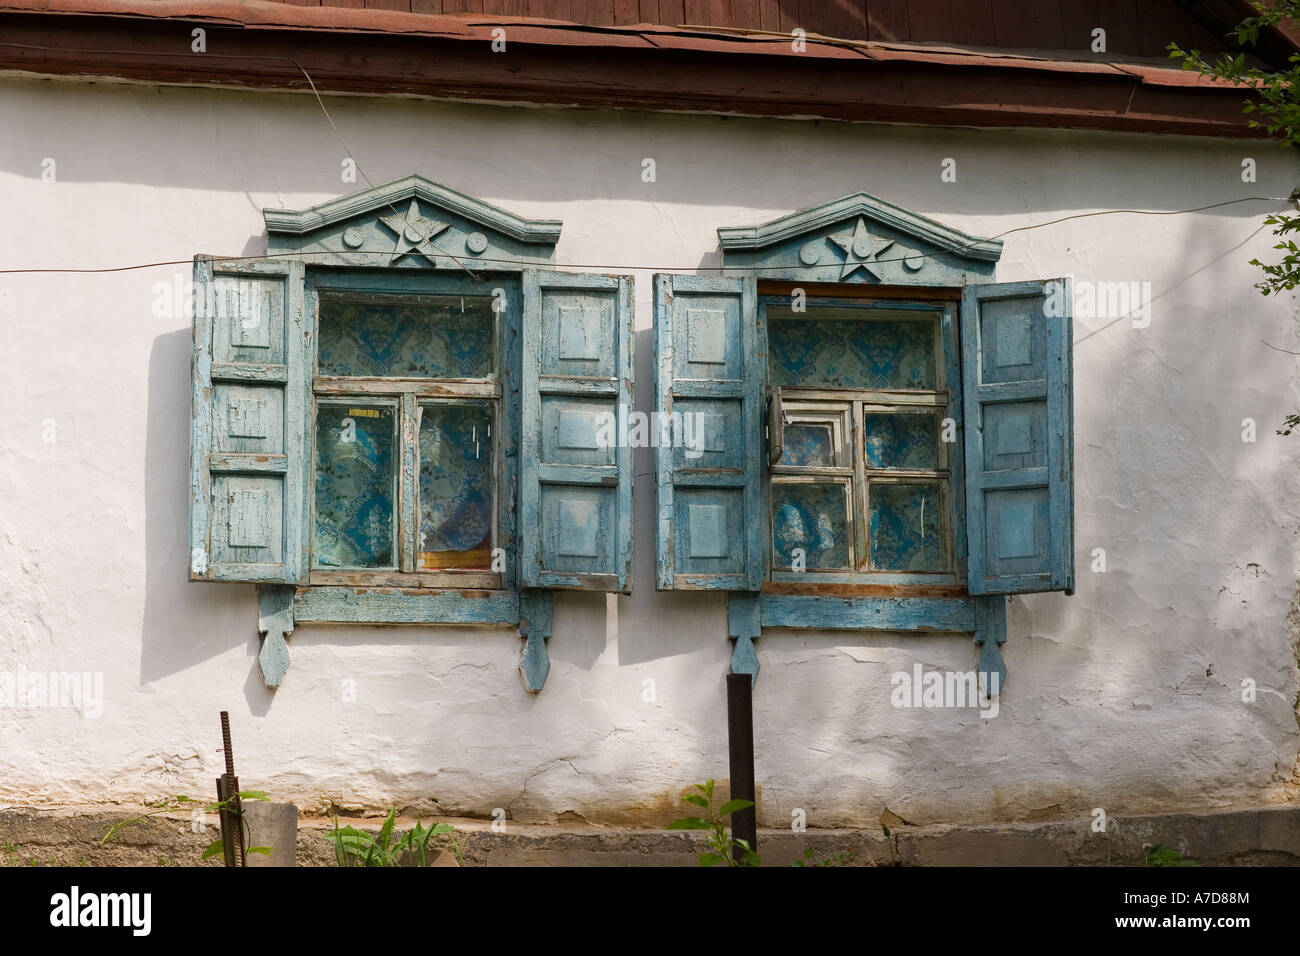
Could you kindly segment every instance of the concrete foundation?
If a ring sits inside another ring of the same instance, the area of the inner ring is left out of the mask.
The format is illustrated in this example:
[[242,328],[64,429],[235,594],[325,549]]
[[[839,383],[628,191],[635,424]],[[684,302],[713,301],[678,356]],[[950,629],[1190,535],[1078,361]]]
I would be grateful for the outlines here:
[[[1144,866],[1144,849],[1158,843],[1201,865],[1300,865],[1300,803],[1272,807],[1107,819],[1105,832],[1094,831],[1094,818],[976,826],[892,826],[889,841],[880,829],[759,830],[759,850],[766,866],[787,866],[811,846],[816,861],[846,857],[843,865],[862,866],[1092,866]],[[154,817],[145,823],[124,828],[109,845],[99,844],[109,827],[132,814],[116,811],[73,815],[54,812],[18,811],[0,813],[0,861],[5,865],[199,865],[202,848],[218,836],[214,817],[209,824],[184,815]],[[507,821],[504,832],[494,831],[490,821],[454,819],[455,840],[466,866],[693,866],[703,845],[703,833],[651,829],[519,825]],[[281,851],[256,865],[281,865],[286,856],[303,866],[335,866],[334,849],[324,837],[334,821],[314,816],[298,821],[296,854]],[[430,865],[457,866],[457,854],[444,838]],[[340,823],[377,833],[383,818],[340,818]],[[282,826],[283,805],[265,805],[254,812]],[[396,826],[399,833],[416,821],[402,817]],[[215,858],[201,865],[222,865]]]

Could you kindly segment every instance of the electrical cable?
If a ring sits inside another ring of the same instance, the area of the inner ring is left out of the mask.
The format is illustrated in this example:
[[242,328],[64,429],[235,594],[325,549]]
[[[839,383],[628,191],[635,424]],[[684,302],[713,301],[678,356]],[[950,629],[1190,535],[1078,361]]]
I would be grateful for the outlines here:
[[[1012,228],[985,239],[978,239],[967,245],[967,249],[1016,233],[1045,227],[1076,219],[1118,214],[1153,215],[1183,215],[1249,201],[1290,202],[1292,197],[1242,197],[1183,210],[1162,211],[1127,209],[1094,211],[1067,216],[1045,222]],[[304,76],[318,104],[346,153],[371,189],[376,188],[327,109],[311,75],[297,59],[281,55],[222,55],[229,59],[262,60],[280,60],[293,64]],[[0,269],[0,274],[91,274],[119,272],[158,267],[191,264],[192,258],[97,269],[40,268],[22,269]],[[630,269],[669,272],[716,272],[756,271],[765,267],[705,266],[684,267],[617,264],[568,264],[555,264],[560,268],[583,269]],[[145,51],[111,51],[48,47],[39,45],[0,42],[0,46],[49,52],[124,53],[131,55],[154,55]],[[213,257],[224,262],[283,258],[311,253],[279,253],[276,255]],[[479,277],[458,257],[440,248],[429,238],[424,238],[436,251],[450,259],[477,281]],[[930,254],[923,253],[888,259],[874,259],[870,261],[884,263],[930,258]],[[350,252],[360,255],[392,253],[388,250],[357,249]],[[410,228],[418,234],[404,214],[389,203],[388,207]],[[505,262],[514,264],[518,261],[488,257],[475,257],[478,262]],[[819,266],[805,266],[801,263],[800,268],[815,268]]]
[[[970,244],[966,248],[1016,233],[1029,231],[1077,219],[1107,215],[1124,214],[1165,216],[1188,214],[1248,201],[1290,202],[1286,197],[1241,197],[1240,198],[1182,210],[1159,211],[1130,209],[1104,210],[1076,214],[1040,223],[1016,227]],[[770,266],[688,266],[615,263],[557,263],[549,265],[555,268],[614,270],[634,270],[684,273],[762,271]],[[193,260],[189,258],[102,268],[40,268],[0,269],[0,274],[102,274],[178,265],[191,265]],[[318,255],[318,252],[280,252],[273,255],[214,256],[213,259],[224,262],[275,259]],[[333,256],[391,254],[392,250],[361,248],[330,252]],[[872,263],[885,263],[928,258],[942,253],[927,254],[921,253],[894,258],[872,259]],[[519,264],[517,259],[475,257],[475,262]],[[799,268],[815,269],[821,266],[805,266],[800,262]]]
[[[1240,197],[1181,210],[1145,210],[1129,209],[1103,210],[1074,214],[1043,222],[1011,228],[992,236],[969,243],[967,249],[1012,235],[1079,219],[1120,214],[1164,216],[1190,214],[1247,202],[1260,201],[1290,203],[1297,197],[1294,192],[1291,197]],[[376,188],[328,110],[310,73],[297,59],[281,55],[264,56],[229,54],[228,59],[263,60],[276,59],[291,63],[303,74],[317,103],[348,157],[371,189]],[[689,267],[616,264],[567,263],[555,265],[561,268],[606,270],[625,269],[665,272],[740,272],[762,270],[765,266],[699,266]],[[95,269],[50,268],[0,269],[0,275],[27,274],[102,274],[191,264],[192,258]],[[1226,255],[1246,244],[1263,230],[1262,226],[1240,242],[1151,298],[1146,305],[1167,294]],[[153,55],[142,51],[77,50],[6,42],[0,42],[0,46],[49,52],[124,53],[131,55]],[[428,236],[423,239],[439,254],[453,261],[476,281],[480,279],[459,257],[442,249]],[[216,257],[219,261],[252,261],[312,254],[302,252],[252,256]],[[1131,311],[1075,340],[1076,345],[1132,315]],[[873,260],[873,264],[932,258],[932,254],[921,254]],[[357,249],[337,254],[348,255],[396,254],[388,250]],[[403,212],[388,202],[388,207],[412,231],[420,235]],[[517,264],[515,260],[476,256],[476,262]],[[1289,352],[1260,339],[1262,343],[1277,351]],[[800,268],[820,268],[817,264],[809,266],[799,263]]]

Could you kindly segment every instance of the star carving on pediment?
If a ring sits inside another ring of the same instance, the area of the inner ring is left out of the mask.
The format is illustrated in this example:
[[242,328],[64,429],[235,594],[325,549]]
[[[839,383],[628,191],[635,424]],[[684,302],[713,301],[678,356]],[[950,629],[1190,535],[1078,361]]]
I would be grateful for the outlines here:
[[432,263],[436,264],[435,255],[431,240],[450,226],[448,222],[432,219],[421,215],[417,200],[412,199],[408,210],[405,215],[399,214],[379,217],[380,222],[396,236],[395,245],[390,257],[390,263],[395,262],[403,256],[415,253],[422,255]]
[[828,236],[827,240],[839,248],[845,257],[840,277],[841,282],[859,269],[881,282],[876,256],[895,244],[893,240],[881,239],[873,239],[867,229],[864,217],[859,216],[852,233]]

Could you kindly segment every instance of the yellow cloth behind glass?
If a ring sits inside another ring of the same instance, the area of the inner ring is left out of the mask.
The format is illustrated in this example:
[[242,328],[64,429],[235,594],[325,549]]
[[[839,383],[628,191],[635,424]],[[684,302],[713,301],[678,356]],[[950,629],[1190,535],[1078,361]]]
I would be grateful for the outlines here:
[[488,546],[462,551],[425,551],[419,552],[420,567],[424,569],[443,569],[454,568],[459,569],[490,570],[491,550]]

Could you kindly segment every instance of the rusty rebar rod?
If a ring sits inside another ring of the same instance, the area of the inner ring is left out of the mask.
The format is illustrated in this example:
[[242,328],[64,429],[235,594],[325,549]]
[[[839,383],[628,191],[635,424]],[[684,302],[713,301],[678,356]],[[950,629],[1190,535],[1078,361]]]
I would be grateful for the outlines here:
[[240,801],[238,779],[235,774],[228,712],[222,711],[220,715],[225,767],[225,773],[216,780],[218,799],[221,805],[219,815],[224,855],[225,867],[246,867],[243,831],[242,805]]

